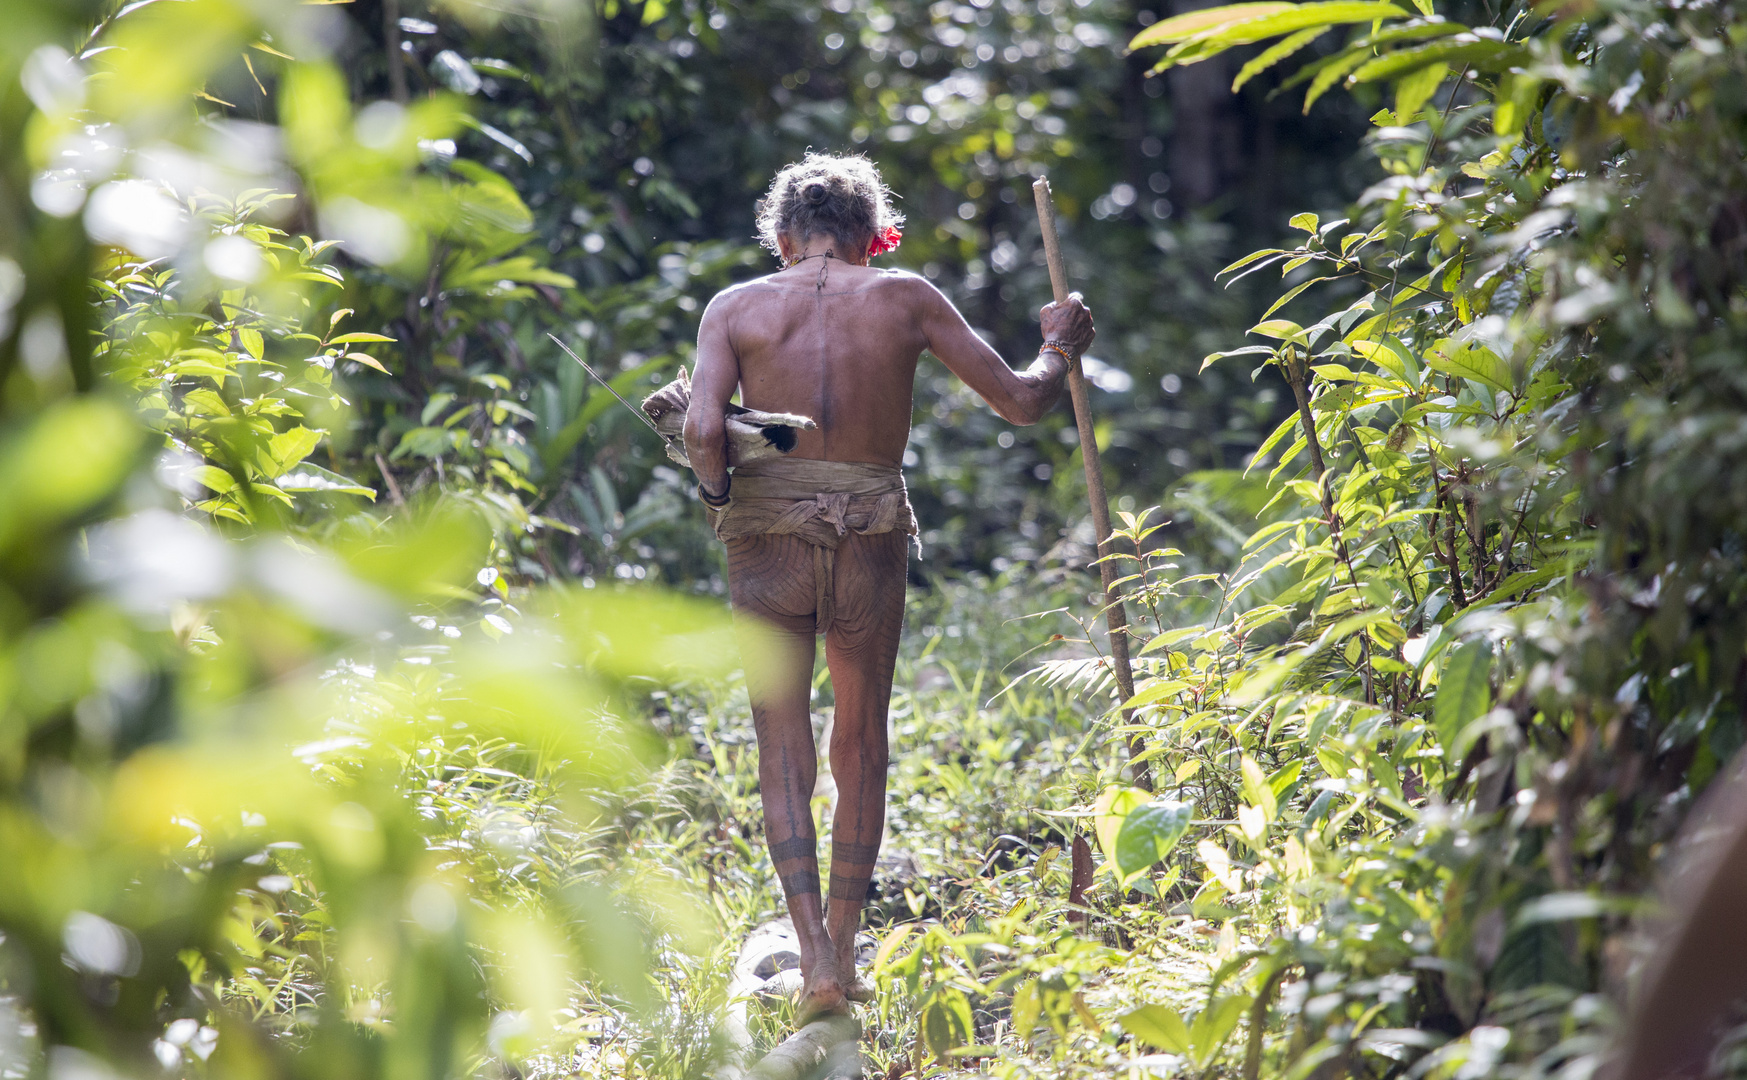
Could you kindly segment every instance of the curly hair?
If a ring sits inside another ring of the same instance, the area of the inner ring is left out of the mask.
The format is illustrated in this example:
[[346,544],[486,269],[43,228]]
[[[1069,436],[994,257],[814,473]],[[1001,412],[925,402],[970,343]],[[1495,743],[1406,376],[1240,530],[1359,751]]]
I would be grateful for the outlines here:
[[862,154],[836,155],[809,152],[802,161],[788,165],[779,171],[765,197],[758,204],[759,237],[763,245],[780,258],[779,237],[785,235],[802,243],[815,234],[827,234],[848,247],[868,244],[874,236],[903,223],[903,216],[891,209],[889,192],[874,164]]

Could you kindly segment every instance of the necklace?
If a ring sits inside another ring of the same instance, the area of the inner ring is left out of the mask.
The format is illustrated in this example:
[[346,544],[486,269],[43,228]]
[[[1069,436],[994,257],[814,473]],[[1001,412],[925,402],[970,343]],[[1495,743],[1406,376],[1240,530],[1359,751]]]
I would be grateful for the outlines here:
[[[833,249],[821,253],[796,257],[786,263],[784,269],[790,269],[809,259],[817,258],[823,260],[837,260],[838,258]],[[818,278],[815,285],[816,291],[822,292],[827,282],[828,261],[822,261]]]
[[784,269],[792,268],[809,259],[817,258],[830,259],[834,259],[838,258],[833,250],[828,250],[822,253],[817,253],[812,255],[798,256],[787,261],[784,266]]

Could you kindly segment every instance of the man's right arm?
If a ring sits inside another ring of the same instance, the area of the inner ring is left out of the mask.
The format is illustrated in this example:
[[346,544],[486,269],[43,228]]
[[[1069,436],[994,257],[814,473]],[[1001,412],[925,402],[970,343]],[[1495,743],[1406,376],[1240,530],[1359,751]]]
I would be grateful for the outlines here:
[[[1024,372],[1014,372],[989,344],[976,334],[953,304],[932,285],[918,279],[920,322],[930,351],[1007,421],[1021,425],[1035,424],[1058,401],[1068,369],[1068,358],[1052,348],[1040,349],[1037,359]],[[1065,302],[1046,306],[1041,314],[1045,341],[1056,342],[1077,358],[1089,346],[1095,334],[1090,313],[1076,296]]]
[[692,394],[684,425],[684,439],[688,457],[704,491],[713,496],[726,496],[729,486],[725,417],[727,407],[739,384],[738,358],[732,349],[722,297],[718,296],[708,305],[700,322],[698,343],[692,379]]

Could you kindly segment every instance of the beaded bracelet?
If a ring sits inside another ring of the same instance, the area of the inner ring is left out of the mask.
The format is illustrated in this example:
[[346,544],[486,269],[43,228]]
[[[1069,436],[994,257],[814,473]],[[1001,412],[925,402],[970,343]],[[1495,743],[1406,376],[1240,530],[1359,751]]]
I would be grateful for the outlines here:
[[1053,351],[1063,357],[1070,367],[1076,362],[1076,356],[1071,352],[1060,342],[1050,340],[1043,343],[1039,351]]

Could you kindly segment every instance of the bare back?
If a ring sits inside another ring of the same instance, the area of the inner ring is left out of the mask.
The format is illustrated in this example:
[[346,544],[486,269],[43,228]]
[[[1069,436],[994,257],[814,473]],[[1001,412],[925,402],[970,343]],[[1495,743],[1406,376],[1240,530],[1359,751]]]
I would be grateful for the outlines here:
[[[900,465],[909,436],[916,363],[924,349],[932,352],[1001,416],[1018,424],[1034,423],[1059,395],[1066,365],[1052,366],[1047,354],[1023,374],[1012,371],[993,348],[976,334],[948,299],[922,277],[816,256],[786,270],[726,289],[711,302],[701,321],[686,440],[695,471],[709,483],[727,474],[719,417],[737,391],[745,407],[813,416],[820,429],[802,433],[793,455],[813,459]],[[1081,328],[1086,342],[1091,339],[1090,316],[1077,301],[1045,309],[1046,321]]]
[[903,272],[854,266],[834,260],[817,259],[729,290],[720,297],[728,341],[737,360],[741,403],[750,408],[812,416],[820,428],[801,434],[795,457],[899,465],[909,436],[916,364],[928,343],[921,329],[917,303],[929,290],[916,276]]

